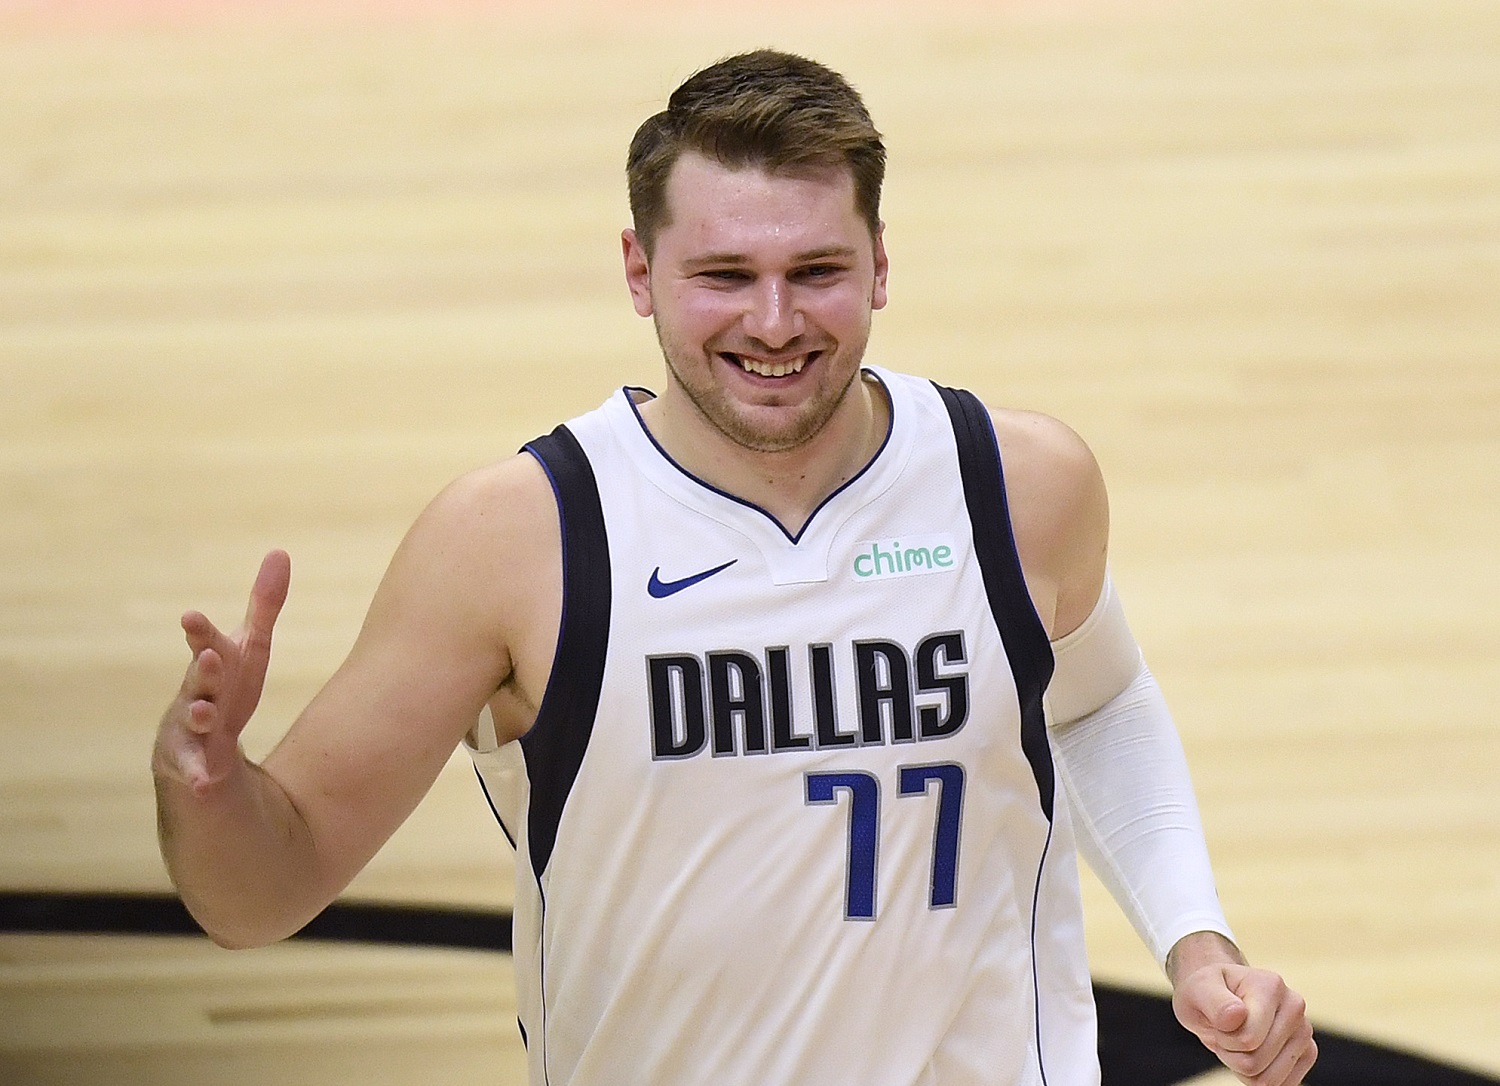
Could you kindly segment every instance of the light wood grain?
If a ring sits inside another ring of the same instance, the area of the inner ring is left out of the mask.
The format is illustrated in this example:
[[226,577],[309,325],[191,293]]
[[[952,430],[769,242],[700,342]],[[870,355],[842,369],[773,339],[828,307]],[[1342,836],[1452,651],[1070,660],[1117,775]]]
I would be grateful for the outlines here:
[[[886,202],[893,302],[878,318],[870,358],[1064,417],[1093,444],[1112,486],[1115,576],[1190,749],[1228,913],[1250,954],[1287,972],[1324,1023],[1500,1071],[1500,736],[1494,713],[1500,630],[1500,7],[1462,0],[1254,2],[796,8],[750,17],[668,6],[355,10],[152,5],[0,8],[0,245],[0,882],[7,886],[163,890],[145,762],[155,721],[186,663],[175,620],[189,606],[232,621],[263,550],[285,545],[296,565],[268,695],[246,743],[262,753],[339,660],[401,532],[442,484],[631,383],[660,383],[651,331],[630,312],[618,267],[624,144],[677,80],[717,55],[768,42],[825,58],[861,85],[892,149]],[[5,938],[0,944],[0,1077],[11,1083],[228,1081],[243,1068],[246,1082],[430,1082],[433,1067],[489,1082],[516,1050],[506,966],[456,954],[293,947],[240,956],[166,943]],[[374,899],[505,906],[511,860],[464,762],[455,759],[432,795],[350,891]],[[1087,880],[1091,952],[1101,978],[1159,987],[1154,968],[1096,883]]]

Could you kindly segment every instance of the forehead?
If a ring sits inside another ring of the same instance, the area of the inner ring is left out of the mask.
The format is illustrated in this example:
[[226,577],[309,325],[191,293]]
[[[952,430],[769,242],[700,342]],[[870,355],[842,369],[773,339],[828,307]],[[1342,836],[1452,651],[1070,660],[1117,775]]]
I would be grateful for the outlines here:
[[851,171],[837,168],[769,172],[759,167],[732,168],[691,151],[674,163],[666,188],[668,217],[656,241],[690,252],[708,250],[728,252],[751,251],[778,244],[801,248],[869,242],[869,231],[857,209]]

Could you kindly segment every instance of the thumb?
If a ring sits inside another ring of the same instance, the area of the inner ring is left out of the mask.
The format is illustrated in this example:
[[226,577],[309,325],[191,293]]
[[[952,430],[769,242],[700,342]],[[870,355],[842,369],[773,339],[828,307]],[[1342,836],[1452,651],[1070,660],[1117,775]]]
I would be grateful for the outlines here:
[[1198,969],[1188,976],[1174,997],[1173,1001],[1183,1025],[1199,1036],[1233,1033],[1243,1027],[1249,1016],[1248,1007],[1231,986],[1231,980],[1224,966],[1209,966]]
[[1222,991],[1206,1015],[1208,1022],[1218,1033],[1232,1033],[1245,1026],[1249,1015],[1248,1007],[1240,997],[1226,987]]

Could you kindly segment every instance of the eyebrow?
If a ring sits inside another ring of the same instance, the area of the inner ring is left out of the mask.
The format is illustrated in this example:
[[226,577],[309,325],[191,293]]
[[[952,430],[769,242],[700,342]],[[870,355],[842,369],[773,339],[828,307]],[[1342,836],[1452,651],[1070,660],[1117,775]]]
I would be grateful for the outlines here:
[[[705,254],[684,260],[683,265],[687,268],[694,268],[719,265],[742,266],[752,262],[747,254],[726,251]],[[804,264],[833,258],[850,259],[857,256],[857,249],[846,246],[831,246],[805,251],[794,255],[792,264]]]

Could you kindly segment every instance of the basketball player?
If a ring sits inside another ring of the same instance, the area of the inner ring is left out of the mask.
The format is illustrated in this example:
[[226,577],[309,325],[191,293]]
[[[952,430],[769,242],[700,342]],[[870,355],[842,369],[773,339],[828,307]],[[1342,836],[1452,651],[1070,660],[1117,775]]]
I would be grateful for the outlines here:
[[163,855],[187,905],[216,942],[248,947],[288,936],[330,903],[416,805],[458,744],[470,747],[493,807],[519,853],[514,955],[533,1086],[804,1086],[811,1083],[1080,1086],[1100,1081],[1074,859],[1080,847],[1122,904],[1171,979],[1178,1017],[1247,1084],[1299,1084],[1317,1053],[1301,1000],[1276,974],[1245,964],[1220,911],[1180,742],[1106,575],[1107,497],[1094,459],[1076,434],[1048,417],[982,407],[970,394],[861,364],[874,311],[886,303],[887,261],[878,206],[885,151],[858,96],[838,74],[798,57],[761,51],[724,61],[689,79],[634,137],[628,167],[634,227],[623,234],[625,276],[636,312],[654,319],[667,367],[661,395],[629,388],[506,461],[458,480],[425,509],[396,553],[350,656],[261,765],[244,758],[237,739],[256,706],[291,568],[283,552],[264,560],[241,631],[228,636],[197,612],[182,619],[194,659],[161,725],[154,755]]

